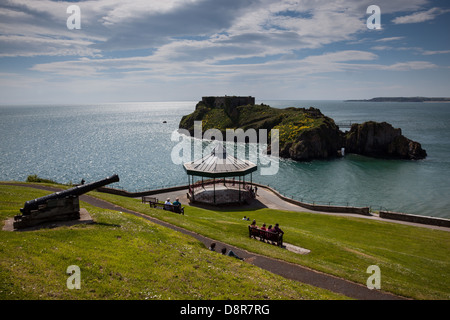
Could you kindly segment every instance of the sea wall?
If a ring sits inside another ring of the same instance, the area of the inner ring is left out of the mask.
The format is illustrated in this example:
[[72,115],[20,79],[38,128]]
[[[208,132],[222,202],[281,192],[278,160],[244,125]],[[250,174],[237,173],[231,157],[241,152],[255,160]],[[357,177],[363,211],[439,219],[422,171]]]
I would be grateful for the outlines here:
[[181,185],[183,186],[178,186],[159,189],[150,190],[138,192],[129,192],[125,190],[105,187],[101,187],[97,189],[95,190],[99,192],[100,192],[113,194],[128,197],[138,198],[140,197],[152,195],[156,194],[169,192],[182,190],[184,189],[188,189],[188,185]]
[[383,211],[380,211],[379,216],[381,218],[395,220],[410,222],[422,224],[432,225],[446,227],[450,227],[450,219],[448,219],[433,217],[417,215],[403,213]]
[[268,186],[263,185],[255,183],[253,184],[263,188],[267,189],[273,193],[281,199],[285,201],[302,207],[310,210],[334,213],[348,213],[364,215],[370,215],[369,211],[369,207],[363,207],[341,206],[323,205],[319,205],[308,203],[303,202],[286,197],[281,194],[277,191]]

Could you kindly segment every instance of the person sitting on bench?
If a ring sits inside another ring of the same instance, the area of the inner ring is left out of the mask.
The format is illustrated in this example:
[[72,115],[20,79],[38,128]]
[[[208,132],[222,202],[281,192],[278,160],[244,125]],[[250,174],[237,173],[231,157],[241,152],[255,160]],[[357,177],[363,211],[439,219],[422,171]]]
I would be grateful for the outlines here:
[[172,209],[171,205],[172,205],[170,201],[170,198],[167,198],[166,202],[163,204],[165,204],[164,206],[164,210],[167,210],[172,211]]
[[174,209],[173,207],[174,212],[179,213],[181,213],[181,203],[179,202],[179,198],[175,198],[177,199],[173,202]]
[[273,230],[273,232],[278,233],[284,234],[284,232],[279,228],[279,224],[277,222]]

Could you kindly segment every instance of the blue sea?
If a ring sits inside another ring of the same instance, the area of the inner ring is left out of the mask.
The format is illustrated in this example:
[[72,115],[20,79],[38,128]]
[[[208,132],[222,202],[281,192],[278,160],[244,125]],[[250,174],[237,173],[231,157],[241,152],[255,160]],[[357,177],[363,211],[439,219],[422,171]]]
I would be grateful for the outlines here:
[[[171,152],[179,142],[171,139],[173,132],[177,130],[181,117],[194,111],[197,101],[175,101],[171,102],[143,102],[82,105],[52,105],[0,106],[0,181],[25,181],[28,175],[34,174],[63,183],[78,183],[83,179],[87,182],[102,179],[115,173],[119,175],[121,181],[110,186],[132,191],[138,191],[187,184],[188,179],[181,164],[172,163]],[[269,185],[288,197],[318,204],[369,206],[375,210],[384,209],[401,212],[439,217],[450,218],[450,103],[392,103],[325,101],[279,101],[262,100],[257,102],[279,108],[292,107],[316,107],[337,122],[345,121],[362,122],[371,120],[390,123],[410,139],[420,142],[429,155],[426,159],[418,161],[384,160],[349,154],[342,158],[332,160],[304,162],[280,159],[278,173],[269,177],[255,172],[252,177],[253,181]]]

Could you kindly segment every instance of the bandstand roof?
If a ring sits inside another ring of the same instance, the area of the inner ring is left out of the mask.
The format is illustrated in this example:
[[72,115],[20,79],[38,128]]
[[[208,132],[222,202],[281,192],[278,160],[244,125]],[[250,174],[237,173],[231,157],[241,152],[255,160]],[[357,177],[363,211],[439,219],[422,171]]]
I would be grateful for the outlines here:
[[221,144],[213,149],[211,153],[200,159],[185,163],[184,167],[188,175],[200,176],[213,178],[218,177],[225,177],[242,176],[248,174],[257,170],[257,165],[247,160],[242,160],[227,154],[225,149]]

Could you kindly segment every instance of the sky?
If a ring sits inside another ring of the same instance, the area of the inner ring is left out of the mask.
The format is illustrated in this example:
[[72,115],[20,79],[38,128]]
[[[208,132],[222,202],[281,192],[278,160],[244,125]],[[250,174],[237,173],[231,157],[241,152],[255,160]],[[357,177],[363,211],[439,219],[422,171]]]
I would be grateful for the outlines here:
[[[0,0],[0,104],[67,104],[152,101],[199,101],[202,96],[219,95],[255,96],[257,100],[327,100],[368,99],[381,96],[409,96],[450,97],[450,2],[422,0],[276,0],[113,0],[61,1],[39,0]],[[370,5],[378,5],[380,28],[374,30],[374,11],[366,12]],[[79,6],[79,15],[68,7],[72,5]]]

